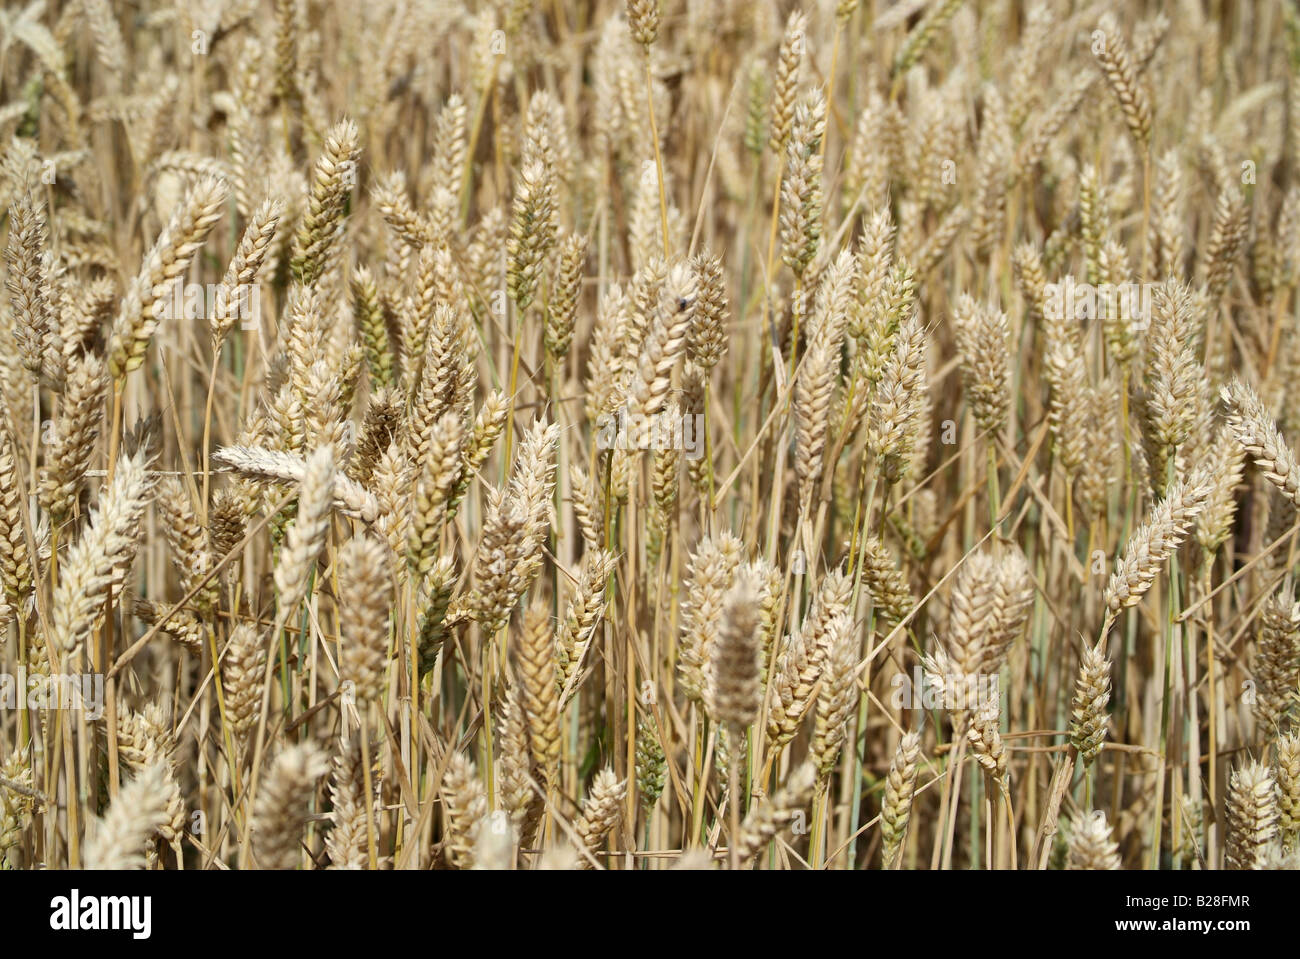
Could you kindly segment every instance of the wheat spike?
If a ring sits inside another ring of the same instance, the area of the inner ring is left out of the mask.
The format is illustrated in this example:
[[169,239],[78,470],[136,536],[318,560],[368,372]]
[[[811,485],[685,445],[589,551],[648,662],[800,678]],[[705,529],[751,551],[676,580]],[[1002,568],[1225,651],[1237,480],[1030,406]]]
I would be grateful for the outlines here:
[[816,767],[809,761],[792,771],[787,777],[784,785],[770,797],[755,804],[743,821],[738,842],[738,858],[743,863],[749,862],[799,813],[805,809],[812,795],[817,779]]
[[160,603],[137,597],[131,607],[135,617],[147,626],[158,625],[161,630],[170,636],[191,655],[200,656],[207,646],[208,627],[190,611],[183,609],[170,611],[170,604]]
[[472,868],[476,860],[474,852],[481,823],[489,811],[486,794],[473,763],[457,752],[450,757],[441,787],[444,807],[445,853],[449,862],[458,869]]
[[750,571],[744,570],[738,574],[723,599],[719,628],[716,640],[708,646],[707,683],[704,700],[710,716],[715,722],[728,726],[738,739],[743,734],[743,730],[754,722],[761,706],[762,690],[760,686],[759,584]]
[[327,445],[315,451],[307,458],[299,490],[297,518],[286,535],[285,543],[275,570],[275,584],[286,616],[306,594],[309,578],[317,556],[323,547],[329,527],[329,513],[334,487],[334,452]]
[[626,780],[618,780],[611,769],[605,768],[596,774],[587,796],[583,801],[580,814],[573,827],[589,853],[599,852],[607,837],[612,834],[620,819],[623,802],[628,784]]
[[[160,789],[166,800],[167,819],[157,830],[157,838],[169,844],[180,857],[180,840],[188,825],[188,815],[175,774],[175,741],[161,707],[150,703],[141,712],[133,713],[120,706],[117,718],[117,731],[119,755],[124,766],[137,776],[147,775],[155,765],[163,771]],[[147,843],[146,855],[151,863],[156,862],[158,854],[154,842]]]
[[186,196],[146,256],[139,273],[133,282],[114,321],[108,351],[110,373],[116,381],[141,365],[153,334],[169,309],[172,292],[219,218],[228,190],[223,181],[205,177],[197,182]]
[[327,771],[327,760],[317,747],[310,743],[286,748],[276,756],[256,798],[252,825],[255,855],[261,869],[295,870],[301,858],[302,829],[317,782]]
[[222,659],[222,674],[226,700],[226,717],[231,729],[232,736],[237,742],[245,738],[257,720],[261,703],[262,683],[267,653],[265,638],[250,623],[240,623],[232,631]]
[[371,537],[355,536],[339,550],[340,601],[339,614],[342,648],[340,654],[341,677],[354,682],[358,703],[378,702],[383,692],[388,653],[389,613],[392,597],[392,587],[384,547]]
[[73,511],[94,451],[103,399],[105,383],[103,363],[93,354],[71,358],[68,362],[63,407],[59,420],[55,423],[45,466],[41,471],[38,500],[54,519],[62,520]]
[[1252,389],[1240,380],[1235,379],[1222,388],[1221,394],[1224,404],[1228,426],[1239,443],[1266,478],[1294,503],[1300,506],[1300,474],[1295,456],[1277,428],[1276,424]]
[[969,295],[963,294],[958,298],[954,315],[956,337],[962,360],[962,379],[978,428],[995,439],[1005,424],[1010,400],[1009,359],[1008,344],[1010,330],[1006,314],[987,304],[978,304]]
[[1300,839],[1300,732],[1294,732],[1276,739],[1276,762],[1274,771],[1277,784],[1279,817],[1278,824],[1280,842],[1288,849],[1295,850]]
[[507,249],[507,266],[508,288],[521,313],[532,303],[543,268],[545,259],[556,240],[555,207],[556,201],[554,175],[534,156],[520,170]]
[[1300,604],[1291,599],[1289,591],[1268,597],[1261,610],[1252,666],[1256,685],[1254,709],[1260,723],[1268,730],[1281,725],[1292,708],[1293,696],[1300,678]]
[[1185,479],[1176,481],[1168,487],[1165,498],[1152,507],[1145,522],[1130,538],[1123,556],[1107,585],[1105,596],[1110,618],[1117,616],[1123,609],[1137,604],[1150,587],[1168,559],[1182,542],[1210,494],[1213,480],[1201,471]]
[[117,797],[109,806],[104,816],[94,823],[86,840],[84,854],[85,868],[92,870],[120,870],[143,869],[147,866],[149,840],[170,822],[170,795],[165,786],[168,776],[164,759],[158,758],[123,786]]
[[146,471],[147,453],[143,449],[119,462],[112,484],[104,491],[98,509],[91,512],[86,528],[65,557],[53,597],[51,626],[54,639],[62,655],[71,657],[71,662],[78,661],[86,640],[97,626],[105,611],[104,597],[109,594],[119,595],[137,550],[140,524],[152,486]]
[[1117,845],[1111,835],[1111,829],[1102,810],[1096,810],[1076,819],[1070,828],[1068,837],[1067,868],[1073,870],[1117,870],[1122,867]]
[[368,834],[367,817],[374,818],[374,804],[368,800],[365,788],[363,756],[359,740],[353,740],[350,746],[342,746],[331,760],[329,791],[331,806],[330,816],[331,828],[325,837],[325,847],[332,869],[363,869],[368,867]]
[[515,648],[522,693],[521,698],[528,725],[529,745],[532,761],[541,771],[543,780],[548,783],[554,782],[562,747],[559,717],[560,672],[558,667],[556,632],[547,606],[534,602],[525,611],[522,630]]
[[290,266],[295,279],[306,287],[312,285],[325,270],[332,251],[341,233],[340,222],[347,199],[355,183],[357,164],[360,154],[358,129],[353,121],[345,118],[334,125],[325,137],[321,153],[314,168],[308,203],[294,238]]
[[732,577],[740,562],[742,545],[737,538],[723,531],[716,538],[704,537],[688,561],[688,587],[682,615],[682,633],[678,666],[682,688],[690,700],[702,701],[708,683],[706,669],[711,657],[711,649],[720,634],[727,592],[730,588]]
[[882,838],[882,867],[888,869],[897,868],[899,855],[905,842],[917,777],[921,745],[920,736],[913,731],[903,735],[890,765],[880,815]]
[[15,462],[8,441],[0,441],[0,578],[7,606],[21,609],[32,589],[32,565],[24,529],[23,511],[27,508],[18,479]]
[[23,193],[9,211],[10,222],[8,243],[5,254],[8,269],[6,284],[14,324],[13,331],[22,364],[34,377],[39,377],[46,358],[45,352],[51,336],[52,310],[48,278],[42,267],[42,257],[46,242],[45,217],[29,193]]
[[858,643],[852,620],[846,614],[839,614],[826,623],[827,646],[821,690],[818,696],[810,754],[816,764],[820,778],[824,783],[828,779],[836,764],[847,734],[849,716],[858,699],[856,677]]
[[1111,663],[1105,656],[1102,647],[1089,647],[1083,653],[1076,682],[1073,702],[1071,728],[1071,743],[1078,751],[1086,767],[1091,764],[1104,746],[1109,720],[1106,710],[1110,697],[1111,682],[1110,677]]
[[1129,131],[1142,149],[1147,148],[1151,135],[1151,106],[1146,92],[1142,87],[1132,63],[1127,45],[1119,31],[1114,15],[1106,13],[1097,27],[1103,35],[1100,43],[1094,45],[1093,49],[1108,84],[1119,105]]
[[801,66],[806,49],[807,37],[807,17],[801,10],[793,10],[787,20],[777,59],[776,71],[773,79],[770,110],[771,122],[769,146],[777,156],[783,156],[792,128]]

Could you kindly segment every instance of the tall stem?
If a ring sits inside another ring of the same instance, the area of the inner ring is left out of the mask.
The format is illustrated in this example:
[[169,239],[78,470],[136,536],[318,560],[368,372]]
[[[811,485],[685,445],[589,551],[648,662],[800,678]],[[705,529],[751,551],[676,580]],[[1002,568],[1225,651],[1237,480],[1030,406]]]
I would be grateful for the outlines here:
[[665,260],[669,257],[670,246],[664,169],[662,160],[653,99],[653,80],[648,46],[645,52],[645,73],[648,116],[655,159],[659,197],[663,249]]

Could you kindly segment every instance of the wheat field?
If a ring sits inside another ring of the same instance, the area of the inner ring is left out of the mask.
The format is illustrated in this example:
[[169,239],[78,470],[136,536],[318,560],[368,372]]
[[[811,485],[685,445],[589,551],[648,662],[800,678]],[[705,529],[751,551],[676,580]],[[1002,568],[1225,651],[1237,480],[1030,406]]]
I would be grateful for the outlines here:
[[0,869],[1268,869],[1300,866],[1300,603],[1297,598],[1300,462],[1286,437],[1300,432],[1300,11],[1294,1],[943,0],[33,0],[0,13],[0,200],[5,286],[0,311]]

